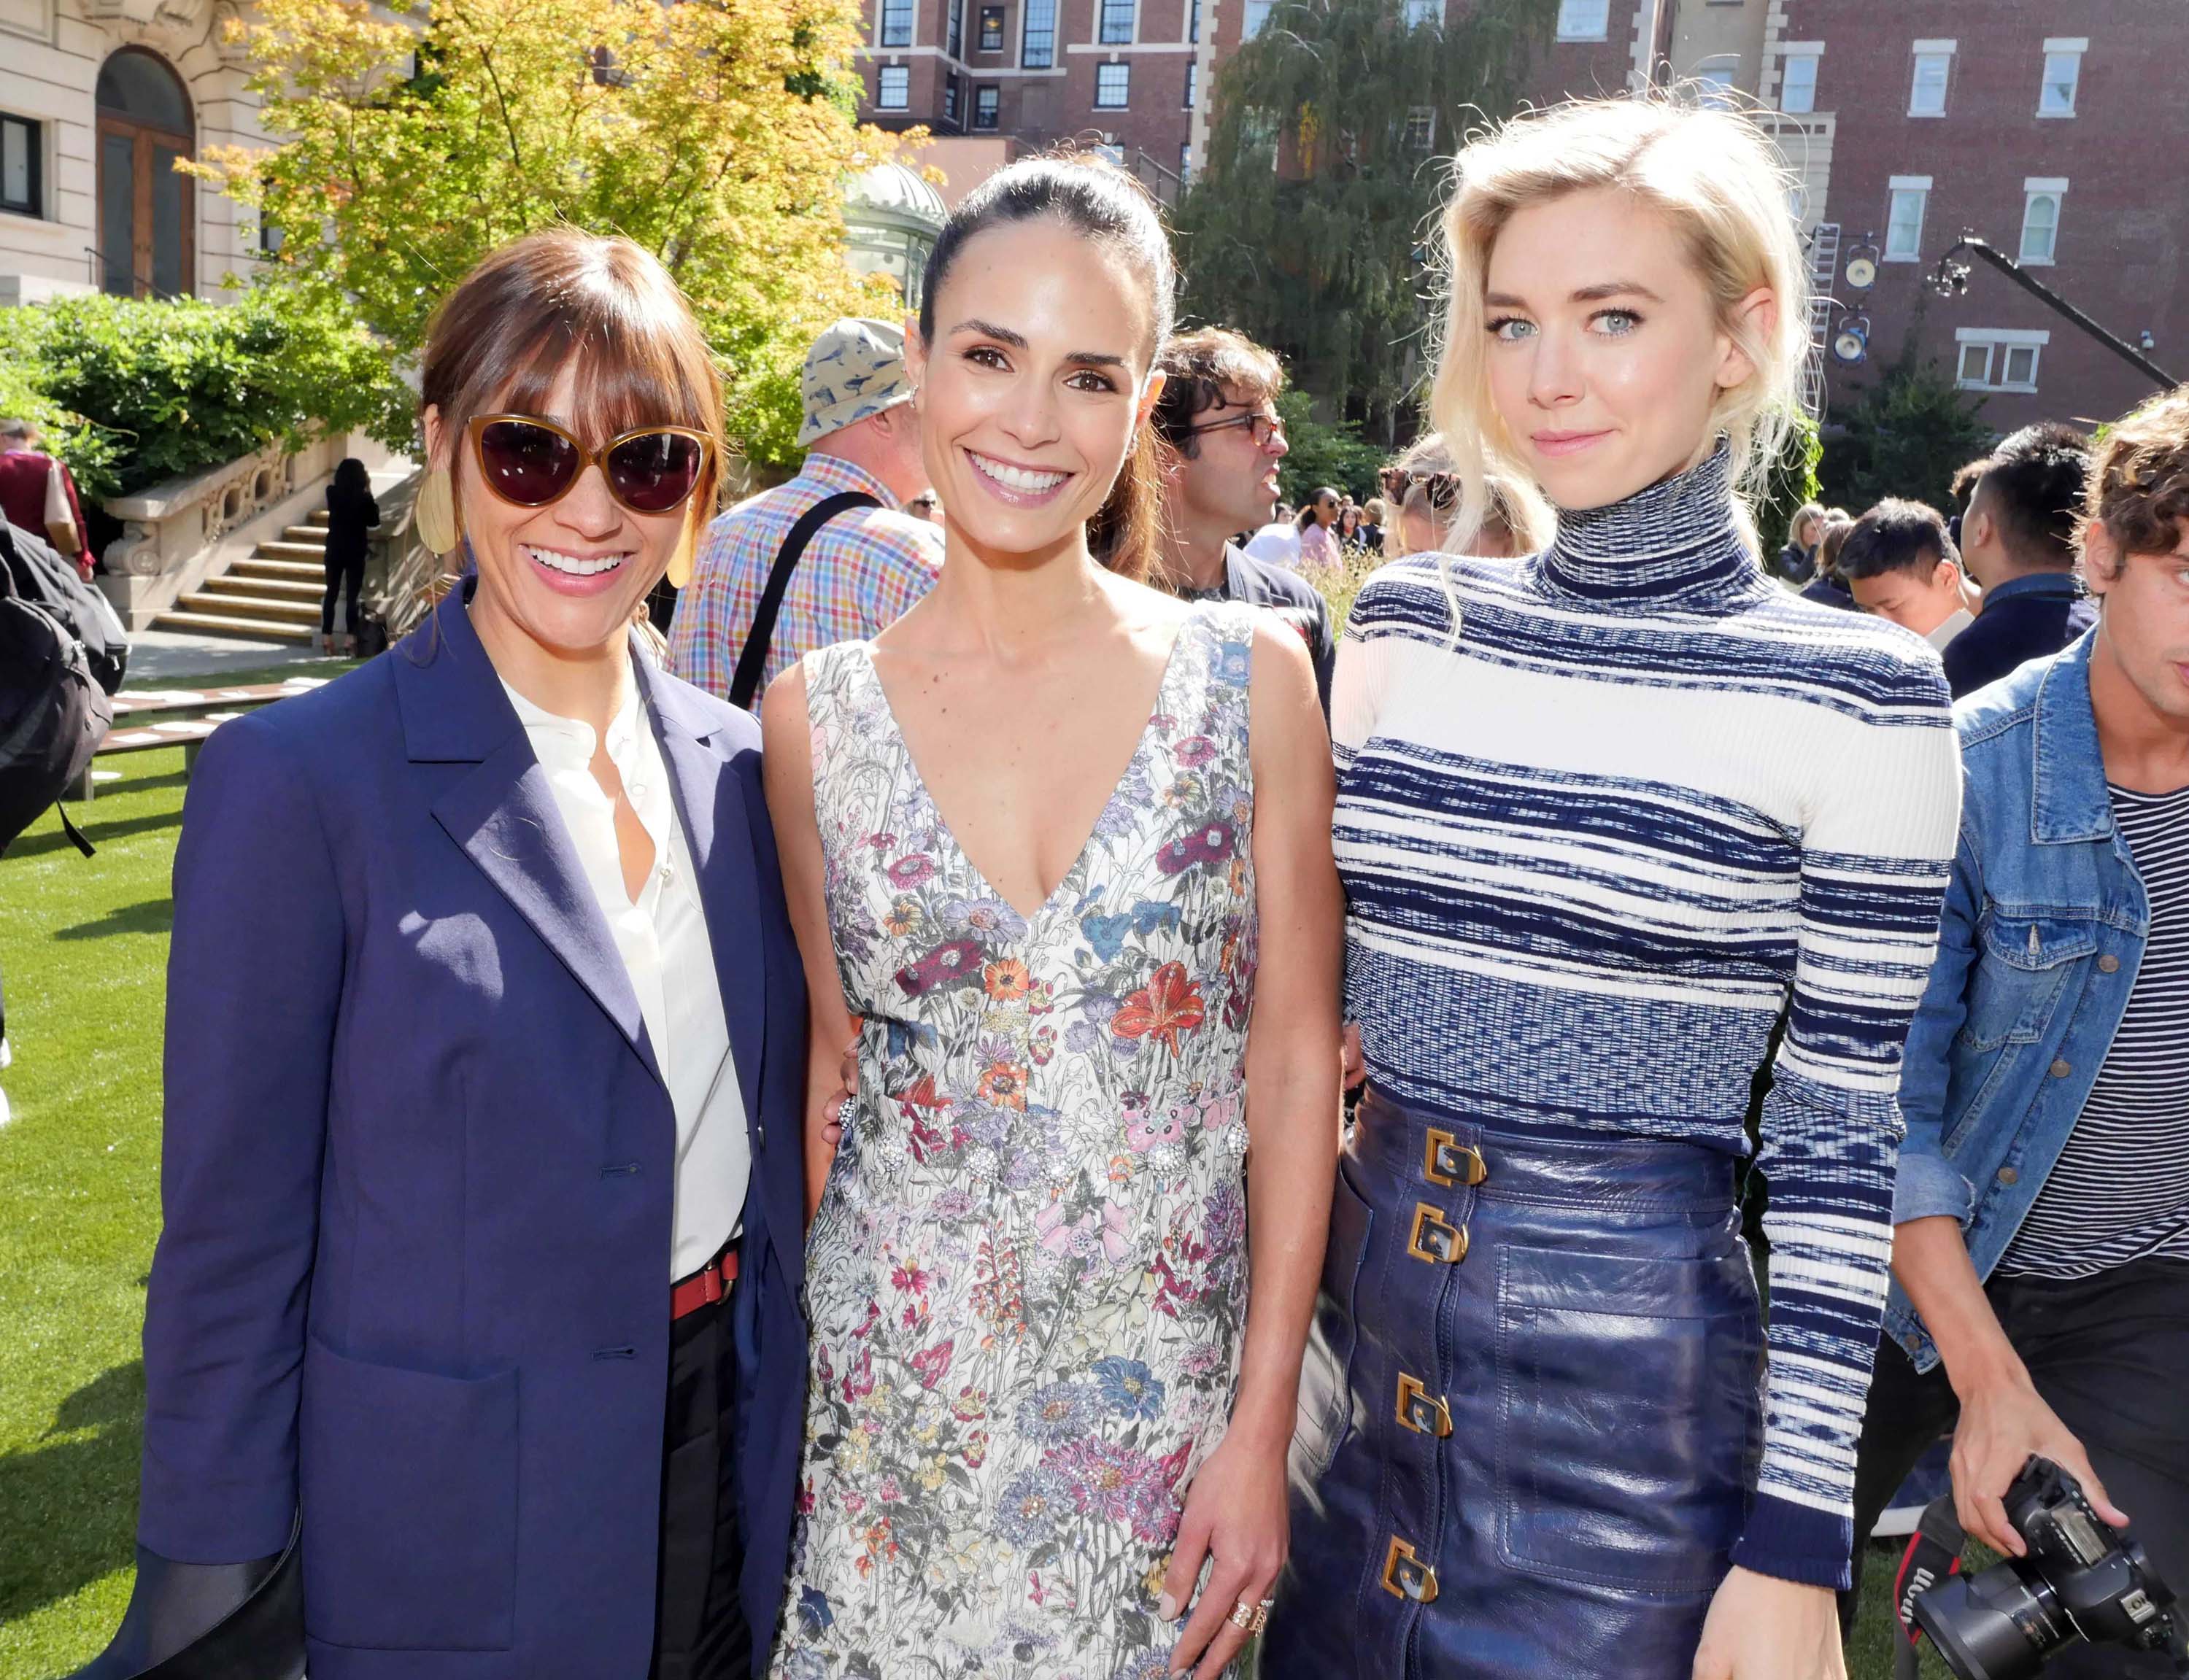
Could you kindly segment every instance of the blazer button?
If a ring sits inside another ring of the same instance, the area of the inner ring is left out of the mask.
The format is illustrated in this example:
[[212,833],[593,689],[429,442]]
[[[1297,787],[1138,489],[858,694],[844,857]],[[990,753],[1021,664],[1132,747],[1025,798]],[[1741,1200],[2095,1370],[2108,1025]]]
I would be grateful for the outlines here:
[[756,1148],[764,1150],[766,1143],[766,1134],[764,1122],[755,1125],[755,1145]]
[[2011,1166],[2005,1166],[1999,1170],[1996,1177],[2001,1184],[2011,1186],[2018,1181],[2018,1171]]
[[2062,1058],[2054,1061],[2050,1066],[2049,1072],[2053,1078],[2066,1078],[2073,1070],[2072,1065],[2067,1059]]
[[2120,966],[2119,959],[2110,952],[2100,956],[2097,961],[2097,967],[2100,972],[2110,974],[2118,971]]

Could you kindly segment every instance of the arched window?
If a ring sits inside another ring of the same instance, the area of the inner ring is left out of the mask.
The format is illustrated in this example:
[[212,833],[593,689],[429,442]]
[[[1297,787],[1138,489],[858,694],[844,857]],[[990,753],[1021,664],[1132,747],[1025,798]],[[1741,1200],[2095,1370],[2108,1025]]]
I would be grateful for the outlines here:
[[132,47],[115,53],[102,66],[97,82],[99,284],[105,292],[133,296],[173,296],[192,290],[195,271],[194,183],[173,166],[193,155],[195,127],[188,93],[173,69],[156,54]]

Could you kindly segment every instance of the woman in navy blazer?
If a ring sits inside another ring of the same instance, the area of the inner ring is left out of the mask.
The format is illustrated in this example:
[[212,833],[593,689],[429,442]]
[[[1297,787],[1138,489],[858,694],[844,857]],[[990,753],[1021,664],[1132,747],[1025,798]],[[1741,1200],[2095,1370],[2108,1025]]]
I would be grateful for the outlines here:
[[[800,1311],[805,1000],[764,799],[755,721],[631,655],[630,619],[710,508],[720,462],[719,397],[697,328],[659,264],[628,243],[562,232],[530,237],[488,259],[444,305],[424,366],[431,480],[421,525],[461,526],[477,569],[392,653],[320,691],[223,725],[195,770],[177,860],[166,1058],[165,1226],[150,1285],[139,1591],[103,1672],[142,1672],[269,1581],[295,1536],[312,1680],[596,1680],[742,1677],[767,1653],[785,1568],[807,1361]],[[688,1024],[707,985],[720,989],[712,1082],[672,1064],[705,1034]],[[732,1240],[671,1295],[673,1260],[711,1215]],[[658,972],[625,948],[650,904],[662,934]],[[677,864],[687,864],[703,916],[666,918]],[[535,746],[557,729],[582,744],[558,771]],[[703,923],[712,972],[676,967]],[[597,800],[598,827],[573,826],[571,798]],[[643,786],[644,764],[665,767],[670,799]],[[740,1136],[705,1135],[727,1113]]]

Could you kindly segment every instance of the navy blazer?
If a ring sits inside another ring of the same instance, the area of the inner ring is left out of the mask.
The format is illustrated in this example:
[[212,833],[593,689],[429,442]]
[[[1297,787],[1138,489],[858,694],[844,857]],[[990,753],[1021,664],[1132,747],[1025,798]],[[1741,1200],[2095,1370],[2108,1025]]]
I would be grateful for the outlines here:
[[[162,1233],[150,1284],[140,1542],[184,1563],[234,1562],[280,1552],[300,1511],[309,1669],[315,1680],[405,1676],[591,1680],[646,1675],[653,1641],[668,1350],[674,1117],[631,987],[524,731],[469,623],[460,590],[391,653],[316,692],[226,724],[206,741],[189,789],[177,861],[167,1033]],[[696,869],[753,1146],[735,1317],[742,1372],[736,1465],[744,1607],[764,1665],[784,1582],[807,1371],[802,1284],[805,995],[760,781],[759,731],[751,716],[636,661]]]

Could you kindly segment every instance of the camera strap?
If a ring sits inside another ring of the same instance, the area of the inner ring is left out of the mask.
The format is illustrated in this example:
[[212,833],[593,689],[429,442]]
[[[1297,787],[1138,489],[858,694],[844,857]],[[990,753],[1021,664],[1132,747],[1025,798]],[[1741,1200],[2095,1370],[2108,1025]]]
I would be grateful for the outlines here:
[[1915,1598],[1960,1572],[1961,1555],[1966,1537],[1956,1515],[1951,1494],[1933,1500],[1925,1509],[1904,1552],[1894,1582],[1894,1612],[1903,1636],[1911,1647],[1922,1637],[1913,1618]]

